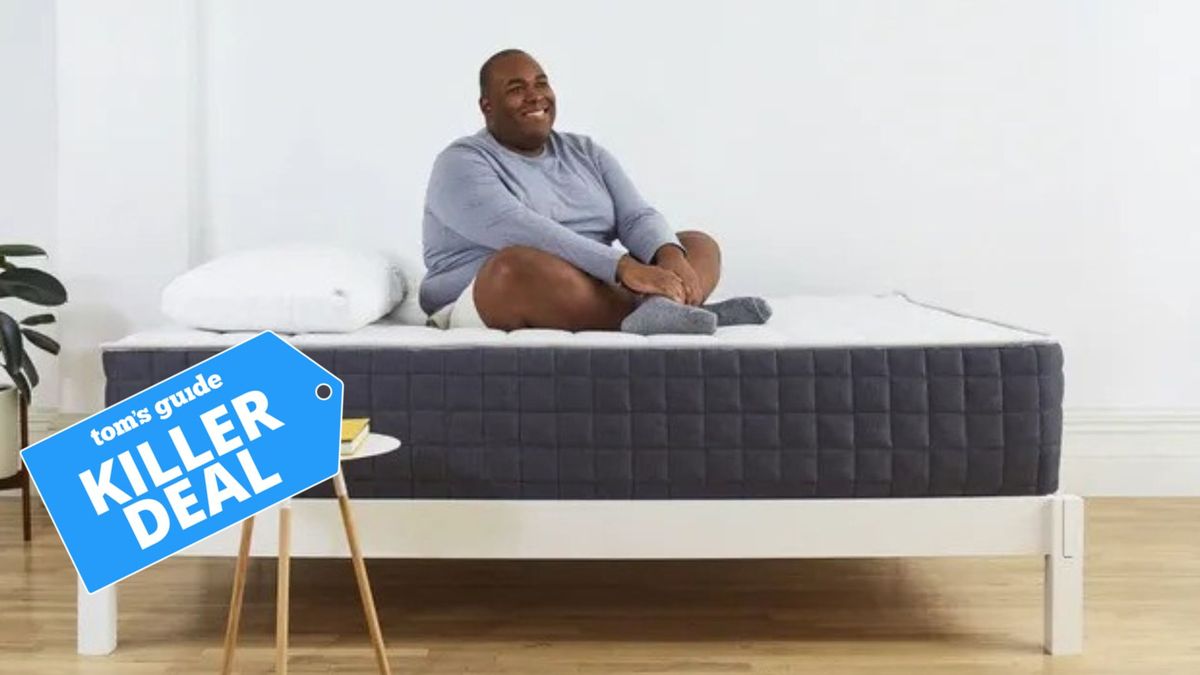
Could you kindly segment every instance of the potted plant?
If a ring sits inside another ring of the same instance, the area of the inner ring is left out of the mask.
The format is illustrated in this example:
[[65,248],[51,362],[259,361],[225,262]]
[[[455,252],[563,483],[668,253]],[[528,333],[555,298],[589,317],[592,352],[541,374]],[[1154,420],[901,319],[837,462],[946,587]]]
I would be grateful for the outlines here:
[[[26,345],[31,345],[57,356],[61,348],[55,340],[33,327],[53,323],[56,317],[48,313],[37,313],[19,320],[0,310],[0,356],[9,382],[0,382],[0,488],[19,486],[22,490],[26,541],[30,538],[28,495],[28,477],[21,465],[19,451],[27,442],[27,411],[33,388],[37,386],[40,379]],[[44,307],[59,306],[66,302],[67,294],[61,283],[52,275],[42,270],[18,266],[9,259],[45,255],[45,251],[36,245],[0,245],[0,298],[13,298]]]

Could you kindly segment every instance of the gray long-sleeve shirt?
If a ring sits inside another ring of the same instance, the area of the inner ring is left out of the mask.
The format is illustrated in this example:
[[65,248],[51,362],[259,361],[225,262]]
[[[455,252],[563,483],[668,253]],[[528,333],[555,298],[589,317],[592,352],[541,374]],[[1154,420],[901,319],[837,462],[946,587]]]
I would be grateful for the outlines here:
[[610,245],[617,238],[635,258],[648,263],[661,245],[680,243],[663,216],[644,200],[611,154],[584,135],[553,132],[542,155],[527,157],[501,146],[486,129],[455,141],[436,158],[427,190],[423,224],[424,258],[428,271],[420,289],[420,305],[429,314],[456,300],[491,254],[505,247],[519,245],[532,247],[557,255],[598,279],[614,283],[617,264],[623,253]]

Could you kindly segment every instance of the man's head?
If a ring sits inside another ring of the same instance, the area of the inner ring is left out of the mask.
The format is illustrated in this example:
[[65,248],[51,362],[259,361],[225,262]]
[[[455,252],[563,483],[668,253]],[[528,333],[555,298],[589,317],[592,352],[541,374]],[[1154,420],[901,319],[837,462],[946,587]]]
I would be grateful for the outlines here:
[[548,79],[541,67],[532,57],[520,50],[506,49],[491,56],[480,69],[480,108],[485,118],[487,128],[498,141],[507,147],[526,154],[539,154],[551,132],[556,115],[555,96]]

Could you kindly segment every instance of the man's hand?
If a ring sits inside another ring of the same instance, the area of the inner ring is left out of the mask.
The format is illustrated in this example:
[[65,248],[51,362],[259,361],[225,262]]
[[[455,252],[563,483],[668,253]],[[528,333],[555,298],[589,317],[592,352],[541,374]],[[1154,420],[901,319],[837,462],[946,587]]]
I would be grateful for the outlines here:
[[676,245],[668,244],[659,248],[655,255],[655,265],[663,269],[672,272],[682,281],[684,292],[684,303],[690,305],[699,305],[703,300],[700,282],[697,274],[691,265],[682,249]]
[[647,265],[638,262],[629,255],[625,255],[619,260],[617,268],[617,279],[623,286],[636,293],[651,295],[660,295],[681,303],[685,302],[686,296],[684,283],[676,273],[659,266]]

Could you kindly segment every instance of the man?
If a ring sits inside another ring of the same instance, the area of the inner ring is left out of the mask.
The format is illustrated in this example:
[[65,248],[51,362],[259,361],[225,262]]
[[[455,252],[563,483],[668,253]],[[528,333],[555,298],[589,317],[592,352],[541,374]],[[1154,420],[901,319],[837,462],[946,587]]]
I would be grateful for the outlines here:
[[[713,238],[699,231],[673,232],[661,215],[644,200],[612,156],[586,136],[554,132],[556,99],[545,72],[533,58],[520,50],[504,50],[490,57],[480,69],[480,107],[486,122],[485,130],[453,142],[435,161],[427,192],[423,224],[424,256],[429,271],[420,288],[420,304],[438,327],[553,328],[568,330],[622,330],[643,334],[670,333],[713,333],[718,325],[765,322],[771,311],[760,298],[738,298],[713,305],[702,305],[719,281],[721,253]],[[626,254],[610,245],[616,239],[630,251]]]

